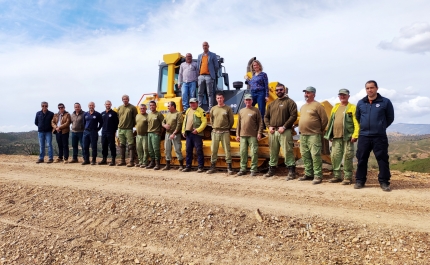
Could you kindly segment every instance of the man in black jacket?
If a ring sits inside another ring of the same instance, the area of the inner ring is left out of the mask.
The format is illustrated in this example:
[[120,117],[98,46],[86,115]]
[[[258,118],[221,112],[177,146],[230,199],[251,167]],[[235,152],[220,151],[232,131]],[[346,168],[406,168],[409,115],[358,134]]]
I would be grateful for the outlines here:
[[42,110],[36,113],[35,121],[35,125],[38,126],[38,136],[39,140],[40,152],[39,158],[35,163],[43,163],[45,154],[45,142],[47,143],[48,149],[48,156],[49,158],[48,163],[52,163],[53,161],[52,133],[52,127],[51,122],[53,118],[54,113],[48,110],[48,103],[44,101],[41,104]]
[[117,113],[111,109],[112,103],[108,99],[105,103],[106,110],[103,112],[101,114],[103,122],[102,133],[101,138],[103,159],[97,165],[107,165],[108,147],[110,148],[111,154],[111,161],[108,166],[115,166],[116,151],[115,140],[115,135],[118,128],[119,121]]

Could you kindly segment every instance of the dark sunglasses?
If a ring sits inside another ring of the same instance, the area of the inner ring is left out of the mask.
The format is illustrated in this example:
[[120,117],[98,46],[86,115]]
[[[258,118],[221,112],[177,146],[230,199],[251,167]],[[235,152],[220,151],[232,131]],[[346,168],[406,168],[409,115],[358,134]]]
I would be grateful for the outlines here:
[[275,89],[275,91],[284,91],[284,89]]
[[64,107],[58,107],[58,109],[64,109]]

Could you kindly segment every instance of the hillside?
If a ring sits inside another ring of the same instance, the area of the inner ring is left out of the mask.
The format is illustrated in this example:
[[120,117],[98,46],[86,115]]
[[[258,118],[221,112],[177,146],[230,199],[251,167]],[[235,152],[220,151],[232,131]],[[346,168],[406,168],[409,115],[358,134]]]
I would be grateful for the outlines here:
[[430,134],[430,124],[411,124],[400,123],[396,124],[392,124],[387,130],[388,133],[398,133],[406,135],[421,135]]

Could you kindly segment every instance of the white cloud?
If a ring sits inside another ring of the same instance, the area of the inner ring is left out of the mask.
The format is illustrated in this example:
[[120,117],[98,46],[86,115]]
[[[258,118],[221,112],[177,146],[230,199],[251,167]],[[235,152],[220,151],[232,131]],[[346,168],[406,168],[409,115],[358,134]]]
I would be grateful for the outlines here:
[[389,50],[404,51],[410,53],[423,53],[430,52],[430,24],[423,22],[419,22],[403,28],[400,31],[400,36],[395,38],[391,41],[382,41],[379,45],[380,48]]
[[[102,110],[104,101],[109,98],[115,107],[121,105],[121,94],[128,93],[134,105],[143,93],[156,91],[158,83],[158,64],[162,59],[163,54],[177,52],[184,54],[190,51],[195,58],[202,51],[201,42],[209,41],[210,49],[225,58],[225,66],[231,81],[243,80],[246,64],[251,57],[256,56],[262,63],[270,81],[280,81],[289,87],[291,97],[298,102],[303,101],[303,89],[310,85],[317,87],[317,100],[328,98],[332,103],[337,102],[337,91],[344,86],[352,92],[351,101],[356,102],[365,96],[364,82],[373,77],[391,90],[380,89],[381,93],[393,100],[398,114],[397,105],[421,96],[430,96],[430,77],[427,72],[429,68],[429,62],[421,58],[404,59],[397,53],[385,53],[374,47],[375,40],[380,37],[380,32],[384,30],[376,26],[381,19],[386,19],[388,23],[397,23],[396,14],[401,15],[404,21],[407,13],[388,10],[384,18],[371,15],[364,21],[361,14],[378,9],[355,3],[347,5],[340,1],[328,1],[307,3],[294,1],[279,2],[256,1],[251,5],[244,0],[198,1],[176,1],[173,6],[169,1],[143,15],[130,15],[123,11],[140,7],[136,4],[111,10],[103,5],[100,12],[107,13],[112,21],[126,25],[123,30],[114,29],[101,25],[82,32],[82,24],[76,30],[68,25],[67,30],[74,33],[47,43],[33,39],[24,33],[11,37],[0,30],[0,64],[5,66],[0,73],[0,82],[4,109],[14,113],[0,120],[0,130],[33,130],[34,113],[39,109],[41,100],[48,100],[53,111],[58,102],[63,102],[70,111],[74,102],[79,101],[84,106],[90,101],[95,101],[97,110]],[[397,115],[395,123],[410,121],[410,117],[401,120]],[[421,6],[410,18],[416,19],[416,13],[425,8]],[[421,117],[420,123],[424,120],[430,121],[429,117]],[[395,92],[406,87],[402,93]]]

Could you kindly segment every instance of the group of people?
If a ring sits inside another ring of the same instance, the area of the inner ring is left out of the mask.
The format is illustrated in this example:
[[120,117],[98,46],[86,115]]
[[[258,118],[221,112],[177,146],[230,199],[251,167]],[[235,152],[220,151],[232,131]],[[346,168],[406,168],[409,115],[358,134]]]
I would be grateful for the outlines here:
[[[136,107],[129,103],[129,95],[122,96],[123,105],[119,107],[117,112],[112,110],[110,101],[105,102],[106,110],[101,113],[96,111],[94,102],[89,103],[87,112],[82,111],[80,103],[73,104],[75,111],[71,114],[66,111],[63,103],[58,104],[59,111],[55,114],[49,111],[47,102],[42,102],[42,110],[36,114],[35,124],[38,126],[40,149],[39,163],[44,162],[45,150],[45,142],[48,143],[48,162],[78,163],[78,146],[80,142],[84,160],[82,164],[96,165],[98,133],[102,129],[101,138],[103,159],[97,164],[107,164],[108,148],[111,152],[110,166],[135,166],[156,170],[160,169],[160,144],[163,130],[165,130],[164,141],[166,164],[163,170],[171,170],[172,146],[179,162],[179,170],[186,172],[191,171],[194,148],[197,156],[198,173],[204,172],[203,132],[207,125],[206,112],[201,108],[206,86],[212,131],[211,136],[211,165],[207,174],[215,173],[219,146],[223,147],[228,174],[233,174],[230,146],[230,131],[234,124],[234,117],[232,109],[224,103],[223,91],[216,92],[217,105],[213,105],[213,97],[219,65],[216,54],[209,51],[209,43],[203,42],[203,53],[198,56],[197,62],[192,62],[192,56],[189,52],[180,67],[177,86],[182,90],[182,99],[184,114],[176,110],[176,104],[173,100],[168,103],[168,112],[165,117],[157,110],[155,101],[149,101],[149,114],[145,104],[141,104],[138,112]],[[376,81],[370,80],[365,85],[367,95],[355,105],[349,102],[350,92],[346,89],[340,89],[338,94],[340,102],[333,107],[329,118],[323,106],[315,100],[316,89],[310,86],[303,90],[306,102],[299,111],[300,150],[305,169],[304,176],[300,177],[300,181],[311,180],[314,185],[322,182],[322,136],[332,142],[331,158],[333,167],[333,176],[328,182],[346,185],[351,184],[353,173],[354,143],[358,141],[356,156],[358,160],[354,188],[359,189],[364,187],[366,180],[368,159],[371,151],[373,151],[379,166],[378,180],[383,191],[390,191],[390,175],[388,156],[388,141],[385,129],[394,121],[394,110],[391,101],[377,93],[378,87]],[[254,60],[251,65],[252,77],[246,78],[251,92],[244,96],[245,107],[239,111],[236,133],[236,139],[240,144],[240,170],[237,175],[246,175],[249,149],[251,154],[250,176],[256,176],[258,161],[258,142],[263,136],[263,130],[267,128],[270,150],[269,170],[263,177],[274,177],[281,148],[288,173],[286,180],[296,179],[296,163],[293,151],[293,137],[294,125],[298,117],[297,105],[288,95],[288,88],[279,82],[276,86],[277,99],[266,106],[269,97],[268,78],[259,60]],[[59,157],[54,161],[52,147],[52,132],[56,135],[59,151]],[[116,164],[115,134],[118,130],[121,160]],[[71,123],[73,156],[70,162],[68,143]],[[182,153],[181,134],[186,140],[186,150],[185,165]],[[88,158],[90,145],[92,150],[92,161]],[[127,148],[129,153],[129,164],[125,160]],[[137,150],[138,163],[134,163]],[[198,99],[196,95],[196,85],[198,85]],[[136,138],[132,128],[136,128]],[[343,178],[341,169],[343,161]]]

